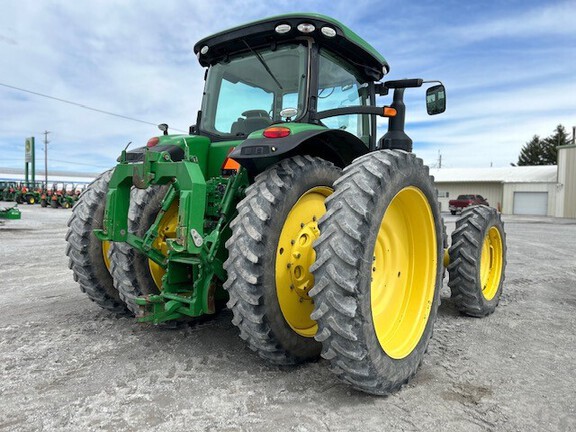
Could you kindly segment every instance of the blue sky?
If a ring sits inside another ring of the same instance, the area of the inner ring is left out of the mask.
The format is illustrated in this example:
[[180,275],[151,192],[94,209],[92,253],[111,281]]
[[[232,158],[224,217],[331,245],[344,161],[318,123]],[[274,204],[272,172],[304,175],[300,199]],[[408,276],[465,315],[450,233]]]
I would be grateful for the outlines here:
[[[442,80],[447,87],[448,109],[444,115],[430,117],[425,114],[423,89],[408,91],[407,131],[414,141],[414,152],[434,167],[440,150],[444,167],[499,167],[516,161],[521,147],[535,134],[547,137],[560,122],[569,129],[576,124],[576,1],[540,1],[512,0],[469,2],[458,0],[411,1],[399,0],[313,1],[301,2],[249,0],[175,1],[57,1],[3,0],[0,18],[0,82],[154,123],[166,122],[173,128],[185,130],[193,123],[200,104],[204,75],[191,49],[201,37],[245,22],[280,13],[303,11],[323,13],[342,21],[377,48],[392,66],[388,79],[415,77]],[[154,126],[113,117],[0,86],[0,167],[23,167],[24,137],[36,136],[38,166],[43,166],[43,130],[49,130],[49,169],[98,172],[112,166],[121,149],[131,140],[135,146],[144,145],[148,138],[159,133]],[[379,104],[389,103],[389,99],[381,97]]]

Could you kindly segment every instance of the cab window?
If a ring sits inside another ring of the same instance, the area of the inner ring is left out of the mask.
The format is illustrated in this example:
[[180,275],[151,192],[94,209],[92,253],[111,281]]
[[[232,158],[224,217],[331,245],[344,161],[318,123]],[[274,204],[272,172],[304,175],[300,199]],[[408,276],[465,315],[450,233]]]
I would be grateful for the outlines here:
[[[368,93],[368,84],[361,82],[357,73],[352,66],[335,57],[326,51],[322,51],[320,56],[318,101],[317,108],[318,112],[332,109],[369,104]],[[346,130],[361,139],[368,145],[370,138],[370,115],[352,114],[326,118],[322,120],[323,124],[332,129]]]

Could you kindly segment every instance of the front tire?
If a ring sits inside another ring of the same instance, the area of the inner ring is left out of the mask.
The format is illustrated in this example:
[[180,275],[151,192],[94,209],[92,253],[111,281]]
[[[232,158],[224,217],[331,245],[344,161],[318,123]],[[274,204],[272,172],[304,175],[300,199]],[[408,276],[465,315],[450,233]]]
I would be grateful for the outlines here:
[[466,315],[476,317],[483,317],[494,312],[499,302],[502,292],[506,262],[506,237],[502,220],[499,213],[493,208],[481,205],[467,208],[456,223],[456,228],[452,235],[452,245],[449,250],[450,258],[450,263],[448,267],[451,296],[459,311]]
[[316,304],[312,318],[317,320],[319,328],[315,339],[323,343],[322,356],[330,361],[332,370],[339,379],[364,392],[379,395],[385,395],[399,388],[415,374],[426,351],[436,317],[442,280],[442,260],[443,252],[442,223],[434,185],[427,168],[413,154],[402,151],[383,150],[371,153],[355,160],[335,184],[335,192],[327,201],[327,213],[320,222],[321,237],[315,244],[317,259],[312,268],[316,282],[311,294]]
[[334,182],[340,176],[341,170],[323,159],[307,156],[294,156],[271,167],[256,177],[255,181],[246,191],[246,196],[238,205],[238,215],[231,224],[232,234],[226,245],[230,255],[224,265],[229,277],[224,286],[231,296],[228,305],[234,314],[233,323],[240,329],[240,335],[259,356],[277,365],[291,365],[318,358],[322,346],[313,337],[318,326],[310,317],[314,305],[308,294],[314,282],[308,268],[315,258],[311,243],[318,236],[317,221],[325,211],[324,199],[331,194]]

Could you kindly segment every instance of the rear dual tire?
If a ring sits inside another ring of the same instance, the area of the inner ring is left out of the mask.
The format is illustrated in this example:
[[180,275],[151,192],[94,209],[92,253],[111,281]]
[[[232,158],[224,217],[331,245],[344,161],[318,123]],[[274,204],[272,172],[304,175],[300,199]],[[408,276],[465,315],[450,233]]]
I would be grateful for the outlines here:
[[[122,314],[127,312],[126,306],[120,298],[119,293],[115,288],[109,270],[108,249],[110,242],[102,242],[95,237],[93,230],[102,228],[108,185],[112,171],[107,171],[95,179],[87,188],[82,197],[74,207],[68,223],[69,228],[66,236],[67,244],[66,254],[69,258],[69,266],[73,273],[74,280],[79,283],[81,291],[87,294],[90,299],[106,310]],[[53,208],[56,201],[50,201]]]
[[341,175],[341,170],[325,160],[308,156],[297,156],[280,162],[257,176],[253,184],[247,188],[245,197],[238,205],[238,215],[231,224],[232,234],[226,245],[230,256],[223,266],[229,275],[224,287],[230,294],[228,306],[233,312],[233,323],[240,329],[240,337],[261,357],[276,365],[292,365],[318,358],[322,346],[313,337],[316,332],[316,323],[309,318],[314,306],[308,293],[314,283],[308,268],[314,258],[312,246],[313,238],[317,236],[317,221],[325,211],[324,198],[331,193],[334,182]]
[[316,305],[312,317],[318,324],[316,340],[322,343],[322,356],[330,361],[331,369],[339,379],[362,391],[378,395],[384,395],[394,391],[407,382],[416,372],[421,362],[431,336],[439,302],[439,292],[442,285],[442,223],[433,182],[422,162],[412,154],[401,151],[385,150],[371,153],[356,160],[344,170],[344,174],[335,184],[335,193],[326,200],[327,212],[320,222],[321,237],[315,244],[317,259],[312,268],[316,282],[311,294]]
[[[110,254],[111,260],[110,270],[115,286],[119,293],[120,297],[126,304],[130,311],[136,315],[140,315],[140,309],[135,300],[138,296],[160,293],[162,272],[158,266],[150,262],[149,258],[126,243],[114,242],[111,246]],[[162,201],[166,193],[167,187],[152,187],[145,190],[136,189],[132,190],[128,219],[128,230],[143,239],[149,227],[153,224],[160,209]],[[151,265],[154,269],[154,274],[151,269]]]

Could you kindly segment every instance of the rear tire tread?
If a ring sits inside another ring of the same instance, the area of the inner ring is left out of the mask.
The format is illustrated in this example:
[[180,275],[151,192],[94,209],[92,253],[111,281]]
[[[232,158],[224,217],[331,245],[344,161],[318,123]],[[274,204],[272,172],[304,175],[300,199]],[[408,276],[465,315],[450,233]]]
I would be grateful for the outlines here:
[[[456,228],[452,234],[452,245],[449,250],[450,262],[448,267],[449,277],[448,285],[451,290],[451,297],[459,311],[466,315],[480,318],[492,314],[495,310],[499,302],[505,277],[506,257],[506,239],[503,222],[500,215],[495,209],[481,205],[466,208],[456,223]],[[494,225],[499,226],[503,245],[503,262],[502,273],[499,288],[493,299],[489,301],[484,298],[479,281],[480,259],[484,237],[488,229]]]
[[[73,209],[68,224],[69,229],[66,236],[67,244],[66,254],[69,258],[69,268],[73,271],[74,279],[79,283],[81,291],[87,294],[89,298],[103,308],[122,315],[127,312],[126,306],[121,300],[113,286],[111,277],[103,263],[103,256],[101,265],[93,262],[94,251],[89,247],[99,241],[94,237],[93,229],[102,228],[102,220],[95,220],[99,208],[105,200],[109,182],[112,171],[107,171],[95,179],[87,188],[81,199]],[[105,272],[97,267],[104,267]],[[101,245],[98,248],[101,256]]]
[[228,278],[224,285],[230,296],[228,304],[234,315],[233,322],[239,329],[241,338],[246,341],[250,349],[254,351],[262,358],[276,365],[295,365],[309,359],[296,356],[283,347],[280,340],[275,336],[266,316],[263,291],[263,271],[274,271],[274,269],[263,269],[261,263],[263,255],[266,251],[265,245],[276,240],[265,237],[268,233],[274,208],[278,205],[279,197],[284,196],[298,179],[305,175],[310,166],[324,167],[330,170],[336,169],[333,164],[319,158],[308,156],[296,156],[284,160],[255,177],[255,181],[247,188],[245,198],[237,205],[238,215],[230,224],[233,234],[225,244],[229,251],[229,257],[223,265],[228,274]]
[[[366,339],[365,328],[370,325],[360,311],[361,305],[370,293],[361,291],[357,283],[365,249],[368,233],[359,231],[367,226],[378,195],[391,179],[392,173],[410,166],[428,175],[428,168],[414,155],[400,151],[378,151],[358,158],[344,170],[344,174],[335,184],[335,191],[326,201],[328,211],[320,220],[319,227],[322,234],[314,246],[318,258],[311,267],[316,283],[310,294],[314,299],[315,307],[312,317],[320,325],[315,339],[323,343],[322,356],[330,361],[330,369],[340,380],[363,392],[379,395],[390,394],[406,384],[416,373],[421,360],[415,365],[398,364],[385,370],[378,370],[370,358],[375,347]],[[429,319],[434,320],[438,304],[438,289],[436,289],[435,298]],[[426,339],[423,352],[427,349],[430,336],[423,335]],[[353,199],[354,204],[349,203],[347,199]]]
[[[135,262],[138,260],[141,267],[147,265],[148,258],[137,251],[128,244],[117,242],[111,245],[110,250],[110,270],[115,288],[118,290],[120,298],[125,302],[129,310],[136,315],[140,315],[140,307],[135,303],[135,298],[141,296],[149,291],[153,281],[148,281],[149,288],[143,288],[138,276],[142,277],[153,278],[149,273],[145,275],[138,274],[138,270],[135,266]],[[141,235],[150,227],[146,221],[141,221],[145,208],[152,205],[159,208],[159,204],[166,192],[166,188],[153,187],[145,190],[133,189],[131,193],[131,200],[128,215],[128,232]],[[159,292],[157,289],[151,292],[155,294]]]

